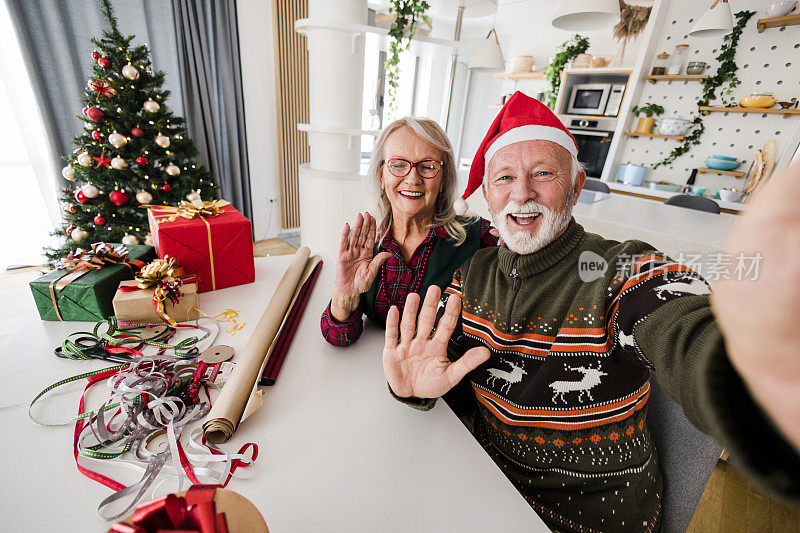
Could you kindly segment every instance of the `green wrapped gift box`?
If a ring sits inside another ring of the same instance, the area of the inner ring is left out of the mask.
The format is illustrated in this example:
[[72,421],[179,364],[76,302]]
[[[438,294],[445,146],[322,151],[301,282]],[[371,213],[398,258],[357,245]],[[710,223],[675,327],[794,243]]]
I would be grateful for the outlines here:
[[86,266],[70,274],[71,268],[61,268],[52,271],[30,283],[35,302],[42,320],[59,321],[98,321],[114,315],[112,300],[121,281],[133,279],[135,273],[139,268],[136,264],[148,263],[156,257],[154,247],[139,245],[130,245],[124,246],[128,253],[126,263],[116,263],[119,259],[119,244],[95,243],[91,249],[76,257],[82,259],[83,263],[73,263],[73,266],[89,262],[103,266],[91,269]]

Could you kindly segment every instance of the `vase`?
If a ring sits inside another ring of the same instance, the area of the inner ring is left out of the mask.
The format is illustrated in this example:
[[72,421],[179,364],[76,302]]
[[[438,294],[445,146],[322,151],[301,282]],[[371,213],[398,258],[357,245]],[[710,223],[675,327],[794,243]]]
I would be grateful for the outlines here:
[[640,117],[635,131],[638,133],[648,134],[652,133],[653,128],[655,123],[655,118],[651,117]]

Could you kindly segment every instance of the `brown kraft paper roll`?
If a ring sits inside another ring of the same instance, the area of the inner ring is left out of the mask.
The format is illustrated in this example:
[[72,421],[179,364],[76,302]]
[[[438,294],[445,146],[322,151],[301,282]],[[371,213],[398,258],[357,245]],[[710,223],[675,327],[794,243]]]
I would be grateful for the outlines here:
[[261,369],[270,347],[283,321],[298,284],[305,269],[310,253],[308,247],[301,247],[296,253],[295,257],[285,273],[242,352],[236,359],[236,364],[203,424],[203,430],[206,438],[211,442],[217,444],[227,441],[231,437],[241,421],[245,407],[260,376]]

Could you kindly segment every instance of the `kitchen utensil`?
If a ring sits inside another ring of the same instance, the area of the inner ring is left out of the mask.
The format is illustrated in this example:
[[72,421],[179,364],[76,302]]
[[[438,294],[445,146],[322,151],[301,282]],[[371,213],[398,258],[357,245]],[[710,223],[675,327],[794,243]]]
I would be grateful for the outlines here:
[[693,168],[691,172],[686,184],[686,186],[682,188],[681,192],[685,193],[691,190],[692,186],[694,186],[698,170],[697,168]]
[[620,166],[620,169],[618,175],[617,180],[625,184],[633,186],[640,186],[644,179],[647,171],[647,167],[630,164],[625,164]]
[[745,189],[744,192],[749,194],[754,190],[758,183],[761,177],[764,167],[763,158],[763,154],[761,150],[757,150],[755,153],[754,160],[755,162],[754,171],[750,182]]
[[676,118],[661,118],[656,120],[657,129],[659,134],[664,135],[684,135],[690,126],[691,122],[688,120]]
[[748,108],[769,108],[773,106],[777,103],[777,98],[761,97],[749,97],[747,98],[741,98],[739,101],[740,106]]
[[781,101],[777,104],[781,106],[781,108],[786,109],[797,108],[799,103],[797,99],[793,99],[790,101]]
[[721,200],[727,202],[736,202],[740,200],[743,192],[733,190],[725,189],[720,189],[716,192]]
[[705,160],[706,167],[716,170],[723,170],[727,171],[736,169],[742,164],[737,161],[730,161],[720,160],[712,158],[709,158]]
[[793,10],[797,4],[797,0],[785,0],[783,1],[778,1],[771,4],[766,11],[766,15],[768,18],[779,17],[785,16]]
[[705,192],[707,189],[705,188],[695,186],[691,188],[691,190],[690,194],[694,195],[695,196],[702,196]]
[[690,75],[697,75],[702,74],[706,67],[706,62],[698,61],[692,61],[694,62],[689,62],[686,69],[686,73]]
[[764,168],[761,179],[756,188],[753,192],[764,185],[770,178],[776,164],[777,148],[776,140],[772,139],[766,143],[762,152],[764,157]]

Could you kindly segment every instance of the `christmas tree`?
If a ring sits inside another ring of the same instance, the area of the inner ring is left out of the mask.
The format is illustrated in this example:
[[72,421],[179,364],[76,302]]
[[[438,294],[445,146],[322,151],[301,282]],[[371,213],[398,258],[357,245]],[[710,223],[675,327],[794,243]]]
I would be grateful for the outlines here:
[[75,151],[65,158],[67,164],[62,170],[62,176],[73,184],[63,190],[61,198],[65,224],[54,234],[66,238],[61,248],[44,250],[49,260],[57,260],[76,248],[100,241],[130,244],[150,243],[146,209],[139,207],[145,204],[176,205],[183,199],[215,199],[217,187],[207,169],[195,163],[196,149],[187,135],[183,118],[174,116],[165,105],[170,92],[161,89],[165,73],[152,70],[146,45],[131,47],[133,36],[123,37],[118,30],[115,16],[108,0],[101,0],[102,11],[110,26],[101,39],[91,39],[96,48],[92,55],[94,61],[83,99],[85,106],[79,118],[84,122],[85,130],[73,140]]

